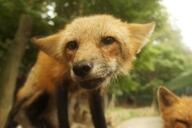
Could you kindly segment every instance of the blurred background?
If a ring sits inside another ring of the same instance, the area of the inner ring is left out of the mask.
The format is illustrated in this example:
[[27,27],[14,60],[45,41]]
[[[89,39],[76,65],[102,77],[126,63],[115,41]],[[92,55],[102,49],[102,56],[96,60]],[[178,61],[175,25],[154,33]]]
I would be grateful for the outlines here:
[[[12,100],[12,96],[15,85],[22,85],[22,84],[35,61],[38,50],[30,41],[31,37],[49,35],[64,27],[66,23],[70,22],[74,18],[81,16],[96,14],[110,14],[129,22],[145,23],[154,21],[156,24],[156,28],[154,33],[148,44],[138,56],[136,61],[134,63],[134,67],[131,71],[128,76],[121,76],[116,80],[112,81],[108,93],[105,97],[107,104],[111,108],[109,114],[115,115],[118,119],[119,122],[135,116],[141,116],[142,112],[146,114],[145,109],[156,106],[156,90],[158,86],[165,85],[172,90],[180,94],[192,95],[192,50],[192,35],[192,18],[189,13],[191,9],[191,4],[189,0],[175,0],[174,2],[171,0],[0,0],[0,100],[0,108],[9,108],[10,104]],[[126,115],[121,113],[127,113]]]

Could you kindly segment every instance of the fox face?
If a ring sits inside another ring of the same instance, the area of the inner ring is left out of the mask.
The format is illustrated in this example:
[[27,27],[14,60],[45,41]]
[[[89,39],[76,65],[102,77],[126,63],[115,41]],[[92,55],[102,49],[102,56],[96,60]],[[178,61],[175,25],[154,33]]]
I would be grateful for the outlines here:
[[179,97],[175,95],[175,94],[164,87],[160,87],[158,91],[158,100],[160,109],[164,122],[164,128],[192,128],[192,114],[191,110],[192,102],[192,98],[188,97]]
[[120,20],[109,15],[97,15],[91,16],[78,18],[73,21],[69,24],[62,30],[55,34],[42,38],[38,39],[34,39],[34,41],[39,47],[43,51],[54,58],[59,62],[68,65],[71,79],[82,87],[86,89],[94,89],[101,86],[103,82],[109,80],[115,76],[121,73],[127,73],[131,66],[131,63],[137,53],[141,50],[150,34],[151,34],[154,28],[154,23],[144,24],[129,24]]

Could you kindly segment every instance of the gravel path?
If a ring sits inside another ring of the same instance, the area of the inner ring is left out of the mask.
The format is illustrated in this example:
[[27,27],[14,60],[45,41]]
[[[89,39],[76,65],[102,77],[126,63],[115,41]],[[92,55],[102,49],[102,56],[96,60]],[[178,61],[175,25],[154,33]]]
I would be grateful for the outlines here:
[[162,125],[162,121],[160,117],[140,117],[138,118],[134,118],[127,121],[121,124],[118,128],[163,128]]

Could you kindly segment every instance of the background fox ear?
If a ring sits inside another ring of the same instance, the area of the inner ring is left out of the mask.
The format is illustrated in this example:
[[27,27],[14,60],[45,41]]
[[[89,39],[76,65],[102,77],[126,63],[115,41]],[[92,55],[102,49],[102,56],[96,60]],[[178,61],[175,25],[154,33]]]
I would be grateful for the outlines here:
[[152,23],[142,24],[128,24],[129,31],[130,33],[129,32],[129,37],[131,41],[132,43],[133,41],[133,47],[136,53],[139,53],[140,51],[147,42],[147,40],[154,30],[155,26],[155,24],[153,21]]
[[158,102],[161,109],[164,109],[165,107],[169,107],[173,105],[179,101],[179,97],[177,96],[172,92],[163,86],[160,86],[158,90]]
[[48,37],[38,38],[32,38],[32,42],[37,45],[40,49],[41,50],[50,56],[55,58],[57,59],[61,58],[62,54],[63,53],[58,52],[60,51],[59,49],[59,45],[61,41],[61,38],[62,36],[58,34],[53,34],[55,35],[46,36]]

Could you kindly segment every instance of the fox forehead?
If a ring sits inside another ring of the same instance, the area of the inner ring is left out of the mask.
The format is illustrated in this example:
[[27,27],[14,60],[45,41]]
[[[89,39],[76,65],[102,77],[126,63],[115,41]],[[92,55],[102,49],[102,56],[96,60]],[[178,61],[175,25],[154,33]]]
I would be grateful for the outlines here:
[[[181,114],[179,115],[181,115],[187,119],[192,121],[192,116],[191,107],[189,106],[192,106],[192,98],[190,97],[181,97],[180,101],[179,101],[177,105],[176,103],[176,107],[178,108],[178,111],[177,112]],[[185,113],[184,111],[185,109]]]
[[190,105],[191,107],[192,105],[192,98],[188,97],[181,97],[177,103],[172,106],[167,108],[163,111],[165,118],[169,118],[174,119],[185,121],[190,121],[191,123],[192,119],[192,114]]
[[128,36],[128,26],[126,22],[123,22],[119,19],[114,18],[113,16],[107,15],[94,15],[96,16],[91,16],[78,18],[74,20],[74,21],[67,25],[63,31],[64,35],[66,35],[69,39],[70,40],[87,40],[92,39],[96,40],[101,38],[102,37],[110,36],[114,37],[120,41],[122,41],[127,40]]

